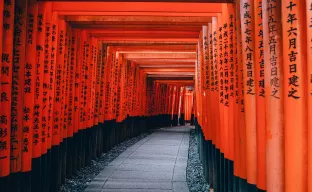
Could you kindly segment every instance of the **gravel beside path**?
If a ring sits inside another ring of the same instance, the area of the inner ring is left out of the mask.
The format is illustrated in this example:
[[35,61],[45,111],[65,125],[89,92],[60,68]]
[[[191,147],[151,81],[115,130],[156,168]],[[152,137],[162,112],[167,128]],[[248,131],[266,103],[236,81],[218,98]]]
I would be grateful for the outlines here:
[[190,137],[189,152],[188,156],[187,175],[187,182],[189,187],[189,191],[192,192],[208,192],[209,190],[209,185],[206,181],[203,172],[203,168],[201,163],[199,157],[196,133],[195,134],[195,129],[192,129],[190,133]]

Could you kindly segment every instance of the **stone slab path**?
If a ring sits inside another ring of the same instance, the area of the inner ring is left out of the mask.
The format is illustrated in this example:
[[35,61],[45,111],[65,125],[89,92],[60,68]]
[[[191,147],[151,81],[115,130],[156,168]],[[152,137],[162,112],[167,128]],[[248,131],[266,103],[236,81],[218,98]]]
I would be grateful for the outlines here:
[[186,171],[188,155],[189,141],[189,136],[190,128],[186,127],[172,127],[159,129],[130,147],[121,154],[100,172],[89,185],[85,192],[189,192],[186,180]]

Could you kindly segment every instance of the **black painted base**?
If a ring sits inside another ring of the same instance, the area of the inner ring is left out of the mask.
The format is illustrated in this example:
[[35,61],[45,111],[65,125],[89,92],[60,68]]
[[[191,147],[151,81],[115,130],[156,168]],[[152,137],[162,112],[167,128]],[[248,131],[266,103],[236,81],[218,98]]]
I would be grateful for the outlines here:
[[201,127],[198,123],[196,118],[194,121],[198,142],[198,148],[200,160],[202,163],[206,180],[214,190],[216,192],[265,192],[265,191],[258,189],[256,185],[250,184],[244,179],[234,176],[234,162],[224,157],[224,154],[219,151],[221,150],[217,148],[210,140],[205,140]]
[[32,165],[31,178],[32,178],[31,182],[31,186],[32,192],[41,192],[41,186],[42,182],[41,175],[41,157],[37,158],[33,158],[32,161]]
[[181,126],[185,125],[185,115],[186,114],[182,113],[180,115],[179,121],[179,125],[183,125]]
[[191,114],[190,126],[191,125],[195,125],[195,118],[194,114]]
[[11,173],[9,177],[10,191],[11,192],[20,192],[21,180],[21,173],[19,172],[15,173]]
[[50,191],[52,192],[56,192],[60,189],[61,183],[61,170],[60,147],[61,149],[60,145],[56,146],[52,146],[51,151],[51,168]]
[[2,190],[5,192],[9,192],[10,190],[9,191],[10,187],[10,181],[9,183],[10,179],[9,176],[5,176],[7,177],[0,177],[0,186],[1,192],[2,192]]
[[178,124],[178,116],[179,115],[175,114],[173,116],[172,122],[172,126],[177,126]]

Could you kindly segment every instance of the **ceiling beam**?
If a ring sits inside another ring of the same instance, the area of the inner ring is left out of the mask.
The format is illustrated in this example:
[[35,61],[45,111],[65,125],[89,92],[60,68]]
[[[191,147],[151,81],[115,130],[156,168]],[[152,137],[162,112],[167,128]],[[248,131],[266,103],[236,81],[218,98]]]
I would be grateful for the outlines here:
[[193,81],[194,80],[193,78],[195,77],[148,77],[148,79],[153,81],[158,80],[173,80],[178,81],[176,80],[182,81],[189,80]]
[[170,42],[175,44],[179,42],[182,44],[187,43],[192,43],[196,44],[198,42],[198,38],[147,38],[131,37],[127,38],[111,37],[100,37],[96,38],[100,41],[103,41],[103,43],[108,43],[112,42],[117,43],[127,42],[127,43],[132,41],[137,42],[145,42],[151,44],[153,44],[153,42],[161,42],[166,43]]
[[166,51],[175,52],[181,52],[196,51],[196,46],[194,45],[139,45],[135,46],[130,45],[126,46],[118,46],[114,47],[115,50],[121,53],[131,53],[150,52],[168,52]]
[[73,27],[78,28],[80,27],[86,29],[91,30],[95,29],[102,30],[108,30],[106,31],[113,30],[119,30],[128,31],[135,30],[140,31],[144,30],[159,31],[174,31],[193,32],[198,32],[202,30],[202,26],[194,25],[187,25],[183,24],[177,25],[161,25],[157,24],[151,25],[137,25],[133,24],[121,25],[117,25],[116,23],[112,25],[104,24],[106,25],[93,24],[89,24],[91,23],[83,24],[80,22],[75,23],[71,23]]
[[151,72],[195,72],[195,68],[141,68],[141,70],[148,73]]
[[79,2],[53,2],[52,7],[53,11],[63,12],[65,11],[70,12],[68,11],[79,12],[176,12],[199,13],[222,13],[222,4],[216,3],[176,3],[166,2],[168,3],[160,2],[143,2],[145,3],[139,2],[91,2],[93,1],[85,2]]
[[76,15],[95,16],[131,16],[135,15],[142,16],[160,16],[177,17],[181,16],[194,17],[216,17],[217,15],[217,13],[211,13],[207,12],[199,13],[179,12],[94,12],[76,11],[77,12],[69,11],[60,11],[57,13],[61,16],[72,16]]
[[156,63],[168,63],[166,64],[170,65],[170,63],[191,63],[189,62],[195,63],[195,59],[187,59],[189,58],[180,59],[174,58],[176,59],[169,58],[163,59],[157,58],[155,59],[136,59],[138,60],[134,59],[131,61],[134,61],[136,63],[147,63],[151,62]]
[[[171,45],[169,44],[176,45],[197,45],[197,42],[193,42],[177,41],[158,41],[148,40],[143,41],[141,40],[137,41],[133,40],[106,40],[102,42],[107,45],[116,46],[133,45]],[[98,40],[102,41],[99,39],[98,39]]]
[[182,58],[191,59],[196,59],[196,52],[192,52],[178,53],[172,52],[170,53],[128,53],[124,54],[124,57],[128,59],[168,59],[184,59]]
[[154,67],[159,68],[165,68],[163,69],[168,68],[174,68],[172,67],[177,68],[193,68],[196,66],[194,65],[180,65],[182,64],[174,65],[171,64],[169,65],[164,64],[166,65],[157,64],[159,65],[149,65],[139,64],[140,68],[144,68],[142,69],[149,68],[156,68]]
[[65,16],[65,20],[67,21],[76,22],[103,22],[108,23],[113,22],[116,24],[127,22],[128,23],[139,23],[141,22],[157,24],[160,23],[168,23],[172,24],[181,23],[194,23],[192,24],[199,23],[205,23],[207,24],[211,22],[211,16],[207,17],[188,17],[182,16],[178,17],[158,16],[91,16],[79,15],[76,15],[72,16]]
[[184,75],[178,74],[169,74],[171,73],[167,74],[159,74],[155,73],[157,74],[147,74],[147,77],[155,77],[153,78],[158,77],[169,78],[173,78],[186,77],[192,78],[195,76],[191,74],[182,74]]
[[166,71],[158,71],[154,72],[153,71],[149,72],[145,72],[149,75],[160,75],[169,76],[167,75],[171,76],[173,75],[177,76],[175,75],[180,76],[194,76],[194,72],[175,71],[176,72]]
[[152,33],[139,33],[135,34],[129,33],[130,34],[124,33],[121,34],[117,33],[104,34],[100,33],[94,34],[90,34],[91,37],[100,38],[120,38],[118,39],[127,38],[149,38],[147,39],[156,38],[163,38],[161,39],[168,38],[182,38],[187,39],[185,38],[195,39],[193,38],[197,39],[199,35],[197,34],[186,34],[157,34],[150,32]]

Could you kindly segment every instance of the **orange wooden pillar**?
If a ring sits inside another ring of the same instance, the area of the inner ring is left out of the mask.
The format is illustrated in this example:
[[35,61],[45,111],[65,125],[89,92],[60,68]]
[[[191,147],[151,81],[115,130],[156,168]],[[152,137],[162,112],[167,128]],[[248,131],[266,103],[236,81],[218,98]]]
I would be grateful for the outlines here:
[[97,125],[97,135],[96,133],[97,139],[97,149],[96,154],[98,158],[103,152],[103,145],[104,147],[103,138],[103,129],[102,125],[103,121],[103,94],[103,88],[102,84],[103,80],[102,72],[103,64],[103,42],[99,41],[98,41],[96,47],[97,45],[97,53],[96,58],[97,56],[96,71],[96,92],[95,99],[96,97],[95,106],[95,122]]
[[[256,103],[255,76],[255,63],[254,59],[255,51],[255,47],[254,36],[255,32],[254,25],[254,5],[252,0],[241,0],[240,7],[241,5],[240,14],[242,19],[241,22],[242,39],[243,59],[244,83],[245,116],[246,128],[246,154],[247,180],[249,184],[256,185],[257,181],[257,153],[254,152],[257,150],[257,146],[256,125]],[[253,188],[249,190],[254,190]]]
[[222,42],[223,50],[223,98],[224,112],[223,116],[224,126],[224,133],[222,137],[222,138],[225,142],[224,143],[224,158],[225,156],[224,163],[224,190],[226,191],[232,188],[229,167],[230,169],[230,148],[231,144],[230,143],[231,139],[230,134],[230,130],[232,123],[228,120],[231,115],[230,113],[229,115],[230,107],[230,52],[230,46],[229,48],[230,40],[230,32],[229,30],[230,26],[229,19],[230,21],[229,15],[230,13],[228,9],[228,5],[226,4],[222,4],[222,23],[221,27],[223,28],[222,32],[223,40]]
[[82,34],[83,46],[84,47],[83,51],[83,55],[82,59],[83,63],[83,84],[82,88],[83,96],[83,105],[82,103],[83,111],[83,118],[82,126],[83,124],[82,133],[82,150],[81,159],[82,157],[81,165],[82,167],[86,166],[87,162],[87,158],[86,158],[88,147],[87,149],[87,145],[88,139],[87,134],[89,127],[88,128],[89,114],[90,110],[89,109],[89,101],[90,103],[89,93],[90,93],[88,89],[90,81],[90,75],[89,56],[89,45],[90,47],[88,34],[86,30],[83,30]]
[[45,31],[45,3],[38,3],[38,13],[37,18],[35,14],[35,22],[37,22],[37,29],[34,30],[37,32],[36,50],[35,81],[34,116],[33,123],[34,121],[33,128],[33,148],[32,171],[32,191],[41,191],[41,184],[43,180],[43,177],[41,173],[42,169],[42,155],[45,150],[46,153],[46,144],[45,139],[42,134],[45,128],[42,125],[42,121],[43,115],[42,111],[43,107],[43,79],[44,57],[44,53]]
[[68,44],[67,51],[68,49],[67,58],[67,63],[68,69],[67,76],[67,93],[68,91],[67,98],[67,132],[67,144],[66,165],[66,177],[71,177],[76,168],[75,169],[76,165],[74,162],[76,162],[77,155],[76,150],[76,146],[74,141],[75,133],[77,132],[77,128],[75,131],[74,125],[75,127],[74,120],[74,104],[75,88],[74,84],[75,84],[76,65],[77,41],[76,42],[77,35],[75,30],[70,28],[70,32],[68,38]]
[[308,192],[312,192],[312,182],[310,182],[312,179],[312,129],[311,131],[312,123],[312,65],[310,65],[310,64],[312,60],[312,40],[311,42],[312,36],[312,10],[311,8],[312,2],[311,0],[307,0],[306,3],[306,10],[307,16],[306,20],[307,32],[307,82],[309,82],[307,86],[308,90],[307,89],[308,99],[308,104],[307,102],[308,108],[308,178],[307,176],[308,182]]
[[11,144],[11,114],[12,92],[12,83],[13,49],[13,43],[12,43],[14,36],[14,1],[4,1],[3,9],[3,23],[1,40],[2,48],[2,61],[0,83],[0,91],[0,115],[1,119],[0,123],[1,129],[0,145],[1,143],[0,152],[0,185],[4,191],[9,191],[9,185],[8,180],[10,172],[10,158],[11,154],[10,150]]
[[108,149],[110,149],[111,148],[113,144],[111,143],[113,142],[112,137],[112,130],[111,126],[112,122],[112,114],[113,102],[112,97],[113,97],[114,71],[114,52],[112,47],[110,45],[107,50],[107,60],[106,58],[107,65],[106,72],[107,76],[105,78],[106,85],[105,89],[105,101],[106,105],[105,118],[105,125],[107,129],[107,133],[109,136]]
[[119,80],[118,96],[117,113],[116,120],[119,131],[119,142],[122,142],[125,138],[124,131],[124,121],[126,117],[125,112],[126,98],[125,100],[126,94],[126,85],[127,67],[126,62],[122,56],[121,59],[119,62],[120,71],[118,75]]
[[168,126],[171,126],[172,125],[171,121],[172,117],[171,115],[172,109],[172,100],[173,86],[171,85],[167,85],[169,86],[168,91],[168,109],[167,113],[168,117]]
[[[49,105],[54,101],[51,100],[54,91],[55,90],[51,88],[54,81],[54,65],[52,69],[53,70],[51,75],[51,67],[52,57],[51,59],[52,51],[52,38],[51,34],[52,30],[52,3],[46,3],[45,8],[45,12],[44,16],[45,18],[44,27],[45,31],[44,44],[44,51],[43,56],[44,54],[43,69],[43,83],[42,104],[43,102],[42,111],[42,141],[43,145],[42,152],[42,175],[44,175],[42,183],[42,190],[49,190],[50,186],[51,174],[50,168],[51,162],[51,157],[52,135],[52,126],[51,117],[52,111]],[[52,74],[52,79],[51,77]]]
[[227,134],[225,131],[225,123],[224,119],[225,115],[224,108],[225,108],[224,103],[224,97],[225,93],[224,88],[224,70],[225,66],[224,61],[224,46],[223,42],[224,38],[223,25],[224,20],[221,14],[218,14],[217,35],[218,49],[217,47],[218,53],[218,89],[219,93],[218,94],[219,114],[218,118],[219,124],[219,135],[217,136],[219,140],[220,147],[219,164],[218,168],[219,172],[219,178],[218,176],[219,184],[218,190],[225,190],[226,185],[225,184],[225,159],[224,161],[225,155],[224,157],[226,150],[225,151],[227,139]]
[[[171,107],[171,114],[172,126],[173,126],[177,125],[175,123],[174,112],[175,114],[175,108],[177,96],[177,87],[175,86],[173,86],[172,102]],[[159,106],[158,103],[155,105]],[[159,95],[158,95],[158,99],[159,99]],[[157,83],[158,85],[160,84],[158,83]],[[158,109],[160,108],[158,107],[157,107]],[[159,94],[160,93],[156,93],[158,94]]]
[[60,159],[61,163],[60,167],[61,177],[61,183],[65,182],[66,170],[66,162],[67,140],[67,129],[68,131],[67,122],[67,116],[66,118],[67,110],[67,92],[66,88],[67,84],[67,78],[68,64],[67,60],[68,50],[67,51],[68,43],[68,36],[69,28],[68,30],[66,21],[61,18],[60,17],[59,24],[59,31],[58,36],[59,34],[59,47],[58,51],[57,58],[59,57],[61,66],[60,65],[61,73],[61,82],[60,89],[61,87],[60,102],[60,112],[59,116],[60,136]]
[[239,120],[241,112],[240,109],[239,85],[240,81],[239,76],[240,71],[239,70],[239,63],[241,60],[240,54],[238,52],[238,46],[239,48],[238,42],[240,43],[241,42],[241,38],[242,37],[237,34],[242,30],[237,28],[240,26],[240,22],[239,17],[240,17],[239,8],[237,11],[237,3],[236,3],[228,8],[233,9],[233,25],[234,29],[233,36],[233,66],[234,80],[233,85],[234,90],[233,101],[233,107],[232,111],[234,120],[233,122],[233,126],[234,134],[233,133],[234,141],[234,169],[233,171],[234,179],[233,183],[234,191],[239,191],[240,187],[240,175],[241,177],[240,171],[241,173],[240,166],[240,134],[239,130],[240,130],[239,124],[240,122]]
[[92,62],[93,66],[92,67],[92,85],[91,89],[92,97],[92,101],[91,106],[92,104],[91,117],[91,128],[92,126],[91,135],[91,150],[92,148],[91,155],[91,160],[96,158],[97,144],[97,131],[98,119],[97,115],[95,111],[96,110],[96,106],[95,104],[97,99],[96,97],[96,93],[97,73],[97,57],[98,47],[97,49],[98,44],[97,39],[93,38],[92,39]]
[[101,44],[102,48],[100,53],[99,51],[99,57],[102,57],[98,59],[101,63],[100,62],[101,68],[101,72],[100,76],[101,80],[100,87],[101,87],[100,96],[99,107],[100,105],[100,121],[103,125],[104,122],[105,116],[105,76],[108,74],[105,74],[106,55],[106,46],[102,44],[102,42],[99,42],[99,44]]
[[117,63],[118,68],[117,75],[117,89],[116,94],[117,92],[117,96],[116,101],[117,99],[116,108],[116,135],[117,143],[120,143],[121,139],[120,134],[121,136],[122,127],[123,115],[123,111],[122,111],[124,104],[123,100],[124,98],[124,88],[123,86],[125,82],[124,77],[125,79],[125,66],[123,65],[124,61],[123,55],[121,54],[120,53]]
[[74,161],[74,166],[75,164],[77,170],[81,168],[82,160],[81,156],[82,152],[82,142],[83,120],[83,89],[84,75],[83,62],[82,57],[84,53],[84,44],[82,36],[82,31],[78,29],[75,29],[77,38],[76,37],[77,47],[77,58],[76,67],[75,80],[75,84],[74,111],[74,130],[76,133],[75,143],[77,147],[77,159],[75,163]]
[[283,80],[283,74],[282,35],[281,12],[281,1],[268,1],[270,2],[262,1],[263,17],[263,32],[264,54],[265,86],[266,128],[266,172],[266,190],[269,192],[280,192],[285,191],[284,176],[284,122],[284,114]]
[[203,41],[202,45],[203,49],[203,57],[202,78],[203,100],[204,123],[206,131],[204,145],[204,171],[205,175],[209,182],[210,184],[211,182],[210,178],[211,162],[211,154],[212,149],[211,136],[211,124],[210,115],[211,117],[210,98],[210,74],[210,59],[209,55],[210,55],[209,43],[210,39],[209,34],[209,30],[211,30],[211,26],[209,29],[209,26],[205,26],[202,28],[203,34]]
[[70,135],[72,135],[72,131],[69,119],[69,83],[71,71],[70,68],[70,62],[69,58],[71,45],[71,29],[67,23],[66,24],[66,30],[64,42],[64,78],[63,91],[64,89],[63,96],[63,101],[64,105],[63,110],[63,129],[64,127],[63,136],[63,146],[64,144],[62,159],[62,183],[65,182],[65,178],[67,177],[67,171],[68,167],[69,167],[67,163],[68,159],[71,155],[68,149],[71,148],[69,140],[70,139]]
[[[180,112],[179,123],[181,125],[185,125],[185,101],[186,85],[185,87],[184,85],[183,90],[181,94]],[[166,103],[167,89],[167,85],[165,85],[166,87],[165,86],[164,101],[164,114],[166,114]]]
[[213,56],[212,61],[213,59],[212,68],[213,72],[212,79],[213,84],[211,88],[212,92],[212,98],[211,103],[213,111],[212,122],[212,128],[213,126],[212,134],[213,140],[212,142],[214,150],[213,151],[213,160],[214,164],[213,173],[213,187],[217,190],[221,189],[220,188],[220,179],[219,181],[220,173],[220,136],[219,138],[220,132],[220,123],[219,119],[220,115],[219,102],[219,96],[220,92],[219,85],[219,41],[218,22],[220,22],[217,17],[213,17],[212,20],[212,46]]
[[236,45],[234,48],[234,46],[236,42],[236,36],[234,35],[235,23],[235,19],[234,21],[235,15],[234,13],[235,9],[234,4],[227,4],[227,8],[228,16],[227,14],[228,40],[228,71],[227,78],[227,82],[224,82],[227,84],[226,89],[227,94],[225,96],[228,101],[228,189],[233,190],[234,184],[234,155],[235,151],[234,136],[234,109],[235,101],[234,97],[235,93],[234,86],[235,77],[234,75],[236,56],[234,52],[236,47]]
[[266,125],[265,108],[265,89],[264,84],[265,86],[264,77],[264,52],[263,48],[264,48],[263,36],[262,15],[262,0],[255,0],[254,3],[254,17],[255,21],[254,25],[255,31],[254,30],[255,44],[254,60],[255,70],[255,75],[256,97],[256,112],[257,146],[257,187],[262,190],[266,190],[266,133],[265,129]]
[[215,157],[215,127],[216,129],[215,124],[214,116],[215,112],[214,105],[214,98],[215,93],[214,78],[215,73],[213,72],[215,71],[214,64],[214,54],[213,45],[214,41],[213,34],[212,23],[209,23],[208,26],[207,30],[208,46],[208,68],[206,72],[207,73],[208,71],[207,87],[209,94],[208,100],[207,104],[209,112],[207,115],[208,115],[208,135],[209,149],[210,147],[208,154],[209,161],[208,159],[209,167],[209,180],[208,180],[211,185],[213,189],[215,185],[214,181]]
[[54,12],[52,13],[51,28],[51,58],[49,72],[50,70],[50,89],[52,93],[49,99],[49,119],[51,127],[50,133],[51,141],[51,161],[50,159],[51,164],[50,168],[51,172],[50,181],[51,190],[56,190],[57,186],[59,182],[58,178],[59,146],[59,135],[60,129],[58,125],[58,110],[59,94],[60,74],[58,62],[57,58],[58,38],[58,14]]
[[227,179],[227,177],[229,153],[229,99],[229,72],[230,68],[229,63],[229,30],[228,15],[229,13],[227,8],[227,4],[222,4],[222,8],[223,12],[222,17],[222,22],[220,27],[222,27],[222,31],[220,31],[220,32],[222,36],[222,44],[219,46],[222,46],[222,54],[223,60],[221,61],[220,62],[222,69],[220,73],[220,81],[221,89],[222,91],[220,95],[222,100],[221,101],[223,105],[223,133],[221,138],[224,142],[223,151],[224,152],[225,164],[224,170],[225,176],[225,187],[224,185],[226,192],[228,188]]
[[237,12],[236,17],[236,22],[237,32],[236,30],[237,38],[237,58],[238,62],[237,67],[238,71],[237,74],[237,80],[238,84],[237,87],[238,93],[237,91],[238,99],[238,125],[239,139],[238,137],[239,143],[239,169],[240,167],[239,174],[238,172],[240,178],[239,181],[239,189],[242,190],[246,190],[247,171],[246,164],[246,137],[245,116],[245,109],[244,90],[244,86],[243,59],[243,53],[242,40],[243,42],[242,35],[243,31],[241,29],[241,18],[240,11],[241,9],[240,4],[237,0],[236,7]]
[[306,37],[306,22],[305,1],[294,0],[292,1],[282,1],[281,7],[282,11],[283,46],[283,62],[284,84],[284,106],[285,150],[285,191],[287,192],[294,191],[303,192],[308,190],[308,169],[307,165],[308,161],[307,135],[308,131],[307,122],[307,76],[306,72],[307,68],[306,61],[306,48],[307,44]]
[[202,29],[202,41],[201,45],[202,53],[202,65],[201,69],[202,81],[201,87],[202,91],[202,100],[203,120],[203,127],[205,130],[205,140],[208,140],[209,131],[209,124],[210,122],[208,120],[209,112],[209,108],[207,104],[209,100],[209,91],[207,85],[209,85],[209,69],[208,65],[209,61],[209,58],[208,53],[209,55],[208,48],[208,26],[203,26]]
[[[174,101],[173,106],[173,120],[172,124],[173,126],[177,126],[178,124],[178,113],[177,115],[178,111],[179,98],[180,92],[180,86],[175,86],[174,100],[173,103]],[[161,99],[161,95],[159,95],[160,100]],[[161,110],[161,108],[158,109]]]
[[[54,164],[52,164],[52,177],[53,179],[51,191],[60,189],[61,181],[61,147],[60,145],[61,141],[61,137],[63,129],[60,124],[61,118],[61,111],[62,89],[63,67],[64,59],[60,56],[63,55],[63,44],[60,43],[63,39],[64,32],[60,33],[63,31],[64,26],[61,26],[57,14],[53,14],[52,19],[53,26],[52,27],[52,45],[55,49],[55,52],[52,47],[52,51],[51,57],[55,57],[55,91],[53,109],[53,126],[52,145],[55,146],[52,150],[52,156],[51,160],[57,162]],[[56,38],[53,38],[54,34]],[[62,38],[61,36],[62,33]]]
[[15,2],[15,7],[22,11],[14,13],[14,26],[15,30],[14,34],[13,43],[14,48],[12,60],[12,92],[11,115],[11,129],[10,164],[10,191],[19,191],[21,186],[21,180],[22,160],[22,139],[23,115],[24,75],[25,71],[24,66],[25,58],[26,36],[26,30],[27,8],[27,1],[20,0]]
[[107,49],[107,55],[106,62],[107,66],[105,70],[105,71],[107,75],[105,77],[105,121],[109,121],[110,111],[110,106],[111,88],[109,83],[110,77],[111,79],[111,75],[112,61],[111,63],[112,55],[112,48],[109,46]]
[[86,106],[85,110],[86,118],[86,129],[84,134],[85,138],[85,165],[87,165],[91,163],[92,148],[92,132],[93,126],[92,128],[93,120],[93,100],[92,96],[93,72],[94,64],[92,60],[93,60],[93,38],[89,36],[88,31],[87,33],[87,37],[86,56],[86,65],[85,69],[86,69],[85,75],[86,81],[85,91],[86,95]]

